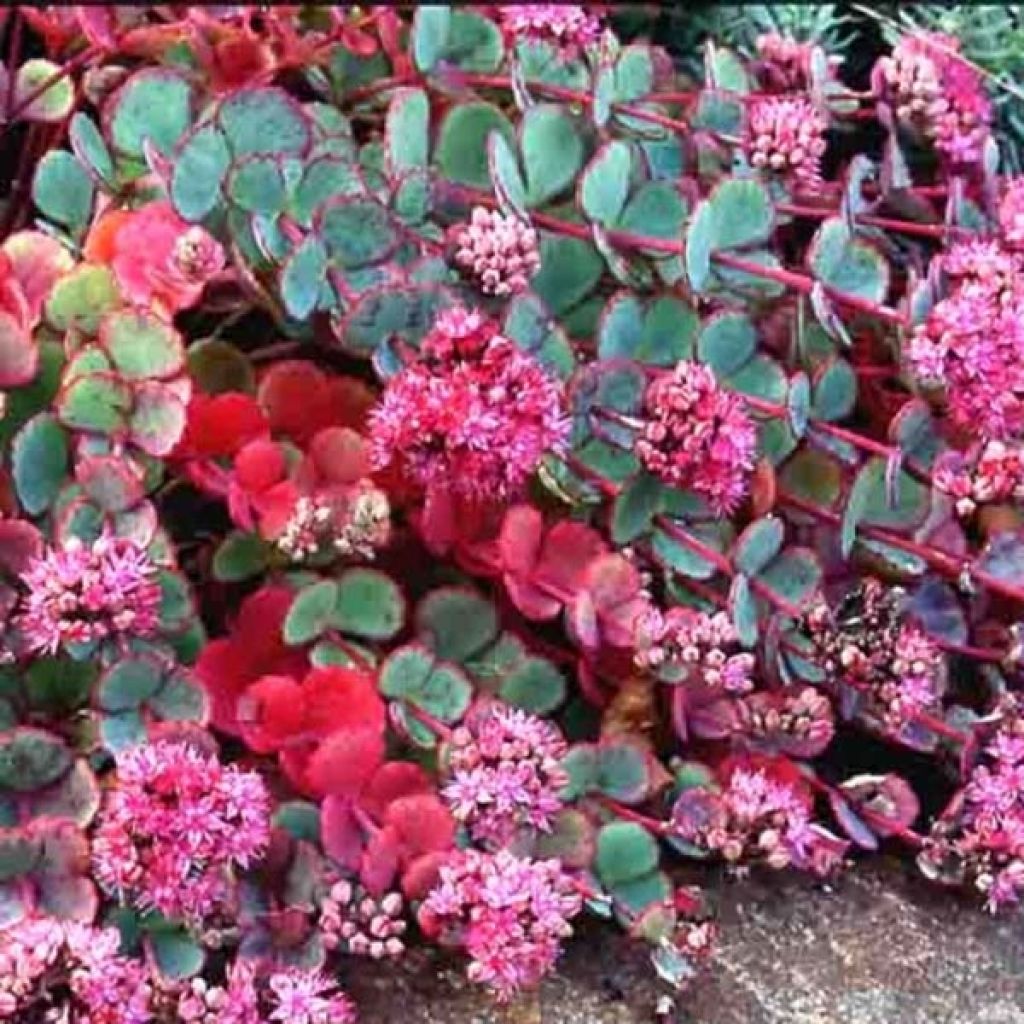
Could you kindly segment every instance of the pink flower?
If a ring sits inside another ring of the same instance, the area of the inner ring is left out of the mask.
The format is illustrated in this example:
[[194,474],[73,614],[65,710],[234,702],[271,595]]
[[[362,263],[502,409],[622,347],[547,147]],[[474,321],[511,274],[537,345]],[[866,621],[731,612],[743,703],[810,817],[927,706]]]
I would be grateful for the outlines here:
[[973,448],[966,453],[951,451],[940,456],[933,469],[933,480],[936,488],[954,499],[958,514],[965,518],[971,516],[978,505],[1024,499],[1024,446],[993,440]]
[[794,179],[797,184],[813,190],[821,181],[820,161],[827,145],[824,136],[827,124],[823,115],[809,100],[802,98],[771,98],[757,99],[750,107],[745,139],[745,147],[748,160],[753,167]]
[[197,303],[208,280],[223,268],[225,259],[224,249],[204,228],[182,221],[168,201],[159,200],[127,213],[118,212],[106,216],[115,219],[111,228],[104,229],[102,219],[93,232],[113,231],[110,242],[101,248],[101,255],[110,255],[110,264],[125,297],[133,304],[156,307],[170,316]]
[[440,880],[421,906],[420,923],[426,934],[462,947],[471,960],[466,976],[491,988],[502,1002],[510,999],[522,988],[536,985],[552,969],[561,951],[562,941],[573,933],[569,921],[581,910],[583,900],[558,860],[539,861],[522,858],[504,850],[491,854],[471,849],[456,852],[440,869]]
[[601,20],[584,6],[568,4],[518,4],[499,6],[499,13],[503,31],[508,39],[550,42],[568,59],[576,56],[580,51],[598,40],[601,34]]
[[343,878],[332,886],[327,897],[321,901],[319,927],[325,947],[329,950],[340,949],[348,954],[366,956],[376,960],[388,957],[398,957],[405,951],[404,936],[408,927],[404,918],[405,903],[401,893],[394,891],[376,897]]
[[1024,301],[1016,291],[1007,298],[987,283],[968,281],[934,306],[924,323],[916,327],[905,352],[909,370],[923,387],[942,389],[951,423],[973,437],[1004,439],[1024,433]]
[[720,789],[693,788],[684,791],[674,805],[672,819],[675,831],[683,839],[718,854],[728,861],[757,860],[777,869],[793,866],[819,874],[826,874],[838,864],[848,844],[811,822],[813,799],[807,784],[794,764],[784,758],[746,755],[726,761],[717,771]]
[[379,469],[394,463],[408,479],[428,491],[436,489],[479,500],[511,498],[520,492],[546,452],[564,448],[570,428],[562,385],[533,358],[497,332],[497,326],[478,313],[459,309],[444,312],[422,344],[422,358],[390,379],[380,400],[370,415],[371,444],[374,463]]
[[348,488],[346,495],[301,495],[296,501],[291,514],[274,540],[275,546],[294,562],[300,562],[326,551],[332,551],[340,556],[372,560],[378,549],[386,545],[391,535],[390,507],[386,493],[366,479]]
[[681,361],[671,373],[665,373],[648,385],[644,398],[644,423],[635,447],[636,455],[644,466],[671,486],[693,491],[706,499],[715,515],[730,515],[746,494],[749,474],[753,467],[757,448],[757,431],[745,411],[742,398],[718,385],[711,369],[695,362]]
[[903,620],[901,608],[902,590],[886,587],[877,580],[867,579],[835,613],[823,602],[809,612],[807,618],[808,629],[816,650],[816,657],[829,682],[851,687],[871,702],[873,711],[886,729],[896,733],[923,713],[939,710],[946,683],[946,663],[942,651],[915,623]]
[[998,216],[1001,238],[1005,245],[1017,251],[1024,249],[1024,177],[1009,178],[1005,183],[1005,190],[998,209]]
[[142,547],[130,539],[103,535],[89,547],[76,537],[32,560],[20,579],[29,588],[16,621],[31,651],[53,655],[62,647],[152,635],[159,626],[160,587],[156,579],[157,570]]
[[751,749],[803,758],[818,756],[829,745],[835,733],[832,706],[828,699],[812,687],[806,687],[794,693],[776,691],[752,694],[737,700],[736,705],[738,731]]
[[901,40],[890,57],[881,58],[873,75],[874,90],[892,105],[898,121],[905,126],[934,141],[937,148],[953,166],[970,166],[980,161],[991,121],[991,108],[981,76],[958,55],[960,41],[941,33],[921,33]]
[[738,651],[738,637],[729,615],[723,611],[710,613],[680,606],[672,607],[663,613],[652,604],[635,622],[635,662],[639,667],[654,670],[660,680],[673,683],[682,682],[703,687],[711,691],[738,694],[749,692],[754,686],[751,676],[755,662],[753,655]]
[[559,730],[553,725],[524,711],[490,703],[475,709],[453,733],[447,748],[447,765],[451,778],[442,792],[456,819],[467,824],[474,838],[491,846],[502,846],[509,842],[523,829],[549,831],[554,817],[563,806],[559,792],[570,780],[560,763],[569,750]]
[[93,842],[93,871],[100,886],[145,909],[152,908],[172,917],[200,920],[227,896],[230,867],[248,867],[265,850],[270,838],[270,799],[260,776],[228,766],[182,743],[161,742],[131,748],[118,758],[117,783],[108,793]]
[[971,240],[955,243],[939,257],[942,270],[953,279],[957,285],[968,283],[980,284],[998,293],[1011,297],[1015,280],[1022,270],[1021,258],[1003,248],[998,242],[990,240]]
[[269,1014],[269,1020],[286,1024],[353,1024],[356,1018],[355,1008],[347,996],[337,990],[335,983],[319,971],[293,969],[272,974],[267,981],[275,1005]]
[[455,247],[454,260],[458,268],[473,281],[483,294],[505,297],[524,291],[541,265],[537,234],[529,224],[512,215],[506,215],[477,206],[473,209],[468,223],[453,226],[449,235]]

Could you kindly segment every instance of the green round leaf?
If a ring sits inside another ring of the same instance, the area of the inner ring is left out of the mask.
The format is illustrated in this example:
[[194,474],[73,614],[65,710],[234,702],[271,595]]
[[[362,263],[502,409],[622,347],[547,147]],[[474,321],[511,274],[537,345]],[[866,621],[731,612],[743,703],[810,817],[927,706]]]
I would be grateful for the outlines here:
[[41,729],[20,726],[11,732],[0,734],[0,789],[8,789],[18,793],[29,793],[53,784],[67,772],[72,763],[72,756],[64,742],[58,736]]
[[277,159],[273,157],[253,156],[245,159],[234,165],[227,178],[226,191],[233,202],[248,212],[271,216],[281,212],[285,204],[286,190],[284,175]]
[[446,46],[451,28],[452,12],[450,7],[438,5],[417,5],[414,16],[411,37],[413,58],[418,70],[425,72],[431,71],[443,54]]
[[732,375],[749,362],[757,348],[757,333],[753,323],[744,312],[723,312],[712,316],[706,321],[697,340],[698,359],[710,367],[720,379]]
[[45,217],[77,233],[84,231],[92,212],[95,189],[92,181],[72,154],[64,150],[51,150],[39,162],[33,180],[32,194],[33,200]]
[[87,335],[95,334],[104,315],[122,303],[113,274],[108,267],[83,263],[56,282],[45,305],[46,320],[57,331],[62,333],[75,329]]
[[385,127],[385,145],[388,164],[393,175],[412,169],[425,167],[428,161],[429,151],[429,102],[426,92],[421,88],[398,90],[392,98],[388,110]]
[[237,158],[253,154],[305,154],[312,139],[310,124],[299,103],[282,89],[274,87],[244,89],[234,92],[219,107],[217,118],[232,154]]
[[632,157],[629,144],[620,140],[614,140],[601,148],[586,167],[580,179],[579,188],[579,197],[582,208],[587,217],[606,227],[613,227],[624,208],[629,191]]
[[315,309],[327,276],[327,253],[322,241],[311,235],[306,237],[289,258],[282,271],[280,286],[281,296],[288,314],[298,320],[306,319]]
[[149,932],[146,937],[146,946],[161,976],[173,981],[178,981],[196,976],[201,972],[205,963],[205,954],[201,945],[193,940],[185,928],[172,928],[164,926]]
[[104,673],[99,682],[96,693],[97,704],[104,711],[114,713],[138,709],[157,693],[164,681],[160,667],[155,661],[144,658],[130,658],[118,662]]
[[221,195],[221,187],[231,161],[231,155],[224,136],[215,124],[207,123],[197,129],[187,138],[176,156],[170,184],[170,198],[176,210],[185,220],[195,222],[202,220],[216,205]]
[[112,186],[115,180],[115,170],[112,156],[101,133],[92,119],[86,114],[80,112],[75,114],[71,121],[69,131],[69,140],[76,157],[97,184]]
[[135,73],[111,96],[104,109],[103,118],[107,136],[121,153],[138,158],[144,155],[143,143],[147,140],[162,154],[169,155],[191,123],[192,113],[191,87],[186,80],[174,72],[164,68],[146,68]]
[[337,580],[335,601],[329,624],[345,633],[368,639],[383,640],[392,638],[402,629],[405,619],[405,600],[400,589],[391,577],[381,571],[365,568],[354,568],[346,571]]
[[614,822],[601,827],[597,836],[596,872],[602,883],[611,888],[616,888],[622,884],[648,875],[657,868],[659,857],[657,842],[645,828],[633,822]]
[[329,202],[322,207],[316,219],[316,231],[323,242],[331,259],[346,268],[356,268],[379,262],[389,256],[401,240],[398,228],[387,209],[371,198],[344,197]]
[[232,531],[218,547],[213,560],[213,575],[218,581],[227,583],[240,582],[258,575],[266,569],[270,552],[269,545],[258,533],[238,531]]
[[299,591],[294,600],[285,619],[283,630],[283,636],[286,643],[292,645],[299,645],[307,643],[315,639],[331,626],[338,597],[338,586],[334,581],[323,580]]
[[782,520],[775,516],[769,515],[756,520],[747,526],[737,540],[732,553],[733,562],[738,571],[751,576],[756,575],[775,558],[781,549],[784,540],[785,530]]
[[593,789],[615,800],[627,804],[639,803],[650,795],[651,782],[648,755],[641,747],[627,740],[619,741],[602,741],[597,747],[593,783]]
[[415,618],[417,632],[439,658],[459,662],[463,662],[481,651],[494,641],[498,634],[499,625],[496,611],[493,603],[471,589],[450,587],[436,590],[423,599],[418,605]]
[[532,656],[526,658],[502,680],[499,693],[502,701],[536,715],[549,715],[564,703],[567,692],[567,685],[564,675],[552,662],[542,657]]
[[515,135],[511,123],[498,107],[481,101],[456,104],[448,110],[439,128],[434,157],[442,176],[456,183],[488,189],[490,185],[487,139],[492,131],[498,131],[510,145],[514,145]]
[[185,367],[185,352],[180,335],[169,323],[144,310],[118,310],[106,316],[100,326],[99,342],[121,376],[130,379],[167,378],[180,373]]
[[69,76],[61,74],[62,68],[57,64],[42,58],[34,58],[27,61],[18,69],[14,82],[13,107],[20,106],[47,83],[51,83],[21,110],[19,119],[47,123],[55,123],[61,121],[69,115],[74,107],[75,93],[73,81]]
[[879,250],[869,243],[854,237],[843,218],[833,217],[821,223],[807,252],[808,268],[818,280],[838,291],[880,303],[884,300],[889,290],[890,276],[889,264]]
[[11,451],[11,470],[20,503],[29,515],[35,516],[46,510],[53,502],[66,479],[68,470],[68,442],[66,432],[50,413],[42,413],[30,420],[15,436]]
[[521,129],[521,151],[526,174],[528,204],[532,207],[541,206],[567,189],[575,179],[582,165],[584,153],[582,140],[577,130],[574,120],[565,107],[554,104],[538,104],[528,109],[523,117]]
[[132,395],[127,386],[112,374],[102,374],[96,373],[74,379],[61,394],[57,408],[61,421],[70,428],[105,434],[113,433],[124,426],[126,416],[132,405]]

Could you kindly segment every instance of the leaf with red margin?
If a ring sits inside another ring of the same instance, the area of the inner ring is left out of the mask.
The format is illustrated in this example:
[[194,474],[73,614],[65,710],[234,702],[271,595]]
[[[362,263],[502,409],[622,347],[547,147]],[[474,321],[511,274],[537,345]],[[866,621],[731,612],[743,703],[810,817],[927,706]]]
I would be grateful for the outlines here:
[[39,358],[38,349],[28,329],[9,313],[0,309],[0,388],[11,388],[21,386],[32,381],[36,375]]
[[8,238],[0,249],[9,259],[12,273],[26,299],[31,325],[38,323],[44,303],[56,281],[74,268],[74,260],[66,248],[55,239],[39,231],[19,231]]

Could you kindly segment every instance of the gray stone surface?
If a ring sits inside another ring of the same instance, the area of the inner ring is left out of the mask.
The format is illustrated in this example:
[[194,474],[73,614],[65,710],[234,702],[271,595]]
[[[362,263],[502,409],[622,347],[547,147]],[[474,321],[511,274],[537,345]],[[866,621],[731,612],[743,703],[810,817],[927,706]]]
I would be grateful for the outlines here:
[[664,1020],[673,1024],[1024,1024],[1024,918],[991,918],[954,895],[930,888],[896,862],[862,863],[832,888],[810,885],[796,878],[760,877],[721,883],[721,943],[712,968],[678,1004],[675,1019],[654,1016],[659,996],[665,992],[646,965],[644,953],[609,926],[589,927],[569,948],[557,976],[546,982],[540,993],[506,1009],[498,1008],[462,979],[457,963],[424,951],[412,952],[401,967],[370,966],[356,970],[346,984],[360,1005],[363,1024],[653,1024]]

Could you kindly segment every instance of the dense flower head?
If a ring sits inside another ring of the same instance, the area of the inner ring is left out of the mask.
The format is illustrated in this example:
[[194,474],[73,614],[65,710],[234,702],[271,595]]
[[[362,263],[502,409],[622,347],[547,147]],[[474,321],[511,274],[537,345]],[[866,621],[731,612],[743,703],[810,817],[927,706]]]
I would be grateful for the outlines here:
[[137,305],[153,307],[171,315],[197,303],[208,280],[224,267],[225,253],[220,244],[202,227],[189,224],[180,217],[169,202],[161,200],[149,203],[135,211],[112,211],[97,222],[86,242],[86,258],[98,262],[109,263],[126,298]]
[[925,388],[940,388],[944,396],[947,414],[952,424],[974,438],[1007,439],[1024,433],[1024,304],[1017,290],[1009,299],[987,283],[968,281],[934,306],[923,324],[917,325],[906,349],[906,360],[912,376]]
[[526,222],[514,215],[507,215],[478,206],[473,209],[467,223],[457,225],[451,229],[450,237],[455,248],[454,263],[466,277],[473,281],[483,294],[505,297],[524,291],[541,265],[537,232]]
[[748,746],[754,749],[781,753],[796,757],[810,757],[819,755],[830,744],[835,732],[835,727],[831,701],[812,687],[805,687],[794,693],[772,692],[749,694],[736,702],[738,731]]
[[979,505],[1024,499],[1024,448],[1021,444],[992,440],[978,445],[967,452],[949,451],[938,458],[933,471],[933,481],[936,488],[954,499],[957,513],[964,518],[971,516]]
[[709,367],[690,361],[680,361],[671,372],[663,374],[649,384],[644,395],[643,424],[635,445],[636,455],[645,467],[670,485],[693,491],[705,499],[716,514],[727,515],[734,511],[745,495],[757,452],[757,431],[745,410],[742,398],[719,385]]
[[824,875],[836,867],[848,845],[811,821],[813,801],[807,785],[791,762],[784,759],[750,756],[729,760],[719,771],[719,789],[693,787],[684,791],[674,805],[672,820],[675,832],[685,840],[720,855],[728,862],[761,861],[776,869],[793,866]]
[[952,165],[962,167],[977,164],[981,158],[991,119],[991,107],[980,74],[959,55],[960,41],[941,33],[919,33],[902,38],[890,56],[879,61],[875,79],[876,89],[890,101],[899,122],[934,140],[936,146]]
[[363,480],[342,497],[326,495],[302,495],[296,501],[290,516],[274,540],[275,546],[293,562],[301,562],[327,550],[339,556],[372,560],[378,550],[386,545],[391,535],[390,507],[386,493],[368,480]]
[[509,39],[550,42],[567,58],[573,57],[600,38],[602,27],[600,18],[583,5],[563,4],[519,4],[499,6],[499,14],[503,31]]
[[830,680],[850,687],[871,699],[884,727],[897,732],[921,713],[939,708],[946,681],[946,662],[941,650],[917,624],[904,618],[901,611],[902,593],[898,588],[888,588],[878,580],[867,579],[835,611],[822,601],[807,614],[808,629],[815,646],[816,658]]
[[120,934],[115,928],[102,929],[79,923],[62,923],[46,917],[28,917],[0,930],[0,1020],[23,1021],[39,997],[52,994],[62,983],[68,987],[70,1019],[83,1024],[146,1024],[152,1019],[151,990],[143,962],[119,954]]
[[117,784],[108,791],[93,843],[93,872],[103,888],[144,909],[155,909],[168,916],[199,920],[212,911],[227,895],[228,873],[232,867],[249,867],[265,849],[270,839],[270,798],[260,776],[222,763],[183,743],[163,741],[130,748],[117,757]]
[[1018,902],[1024,894],[1024,719],[1017,708],[1010,704],[997,732],[986,746],[965,787],[956,795],[948,808],[934,823],[919,859],[926,874],[943,875],[968,879],[985,898],[988,908],[993,911]]
[[440,869],[440,880],[421,906],[420,923],[428,935],[439,935],[444,941],[461,946],[469,957],[468,978],[491,988],[500,1000],[508,1000],[522,988],[536,985],[553,967],[561,951],[562,942],[573,933],[569,922],[582,908],[582,897],[558,861],[521,858],[504,849],[493,854],[467,848],[452,855]]
[[354,1024],[356,1017],[354,1005],[329,977],[319,970],[290,969],[261,975],[252,963],[237,959],[230,965],[224,985],[213,985],[201,978],[193,979],[179,997],[176,1008],[177,1018],[184,1024],[331,1024]]
[[681,606],[672,607],[664,612],[652,604],[635,621],[635,664],[656,673],[662,680],[702,686],[709,690],[734,694],[746,693],[754,687],[751,675],[756,661],[751,653],[738,651],[738,637],[730,616],[724,611],[711,613]]
[[467,824],[474,838],[494,847],[508,844],[523,828],[548,831],[562,804],[558,793],[569,781],[561,763],[569,748],[556,726],[522,710],[492,703],[474,711],[453,732],[447,746],[447,767],[450,777],[442,792],[456,819]]
[[971,283],[980,284],[1009,300],[1015,298],[1014,282],[1022,270],[1022,261],[1018,255],[1004,248],[999,242],[989,239],[956,242],[939,257],[943,271],[958,284]]
[[405,950],[404,938],[407,928],[405,917],[405,902],[400,892],[392,891],[379,895],[370,894],[363,887],[342,878],[333,884],[320,906],[319,928],[325,948],[329,950],[340,950],[351,955],[366,956],[376,960],[400,956]]
[[52,654],[69,645],[79,645],[151,635],[158,627],[161,594],[155,565],[141,546],[133,540],[104,534],[90,545],[74,537],[31,560],[21,579],[27,590],[16,622],[28,646],[34,652]]
[[1024,249],[1024,177],[1017,177],[1007,180],[998,208],[998,217],[1001,241],[1008,247],[1017,251]]
[[436,489],[479,500],[511,498],[520,491],[546,452],[561,450],[569,434],[563,386],[530,355],[498,333],[497,326],[478,312],[458,308],[444,312],[422,344],[422,358],[391,378],[370,417],[370,437],[374,463],[379,469],[395,463],[406,477],[428,491]]
[[807,99],[800,97],[770,97],[757,100],[750,105],[745,138],[746,157],[754,168],[791,178],[798,184],[812,189],[821,182],[820,162],[827,145],[824,135],[827,125],[824,115]]

